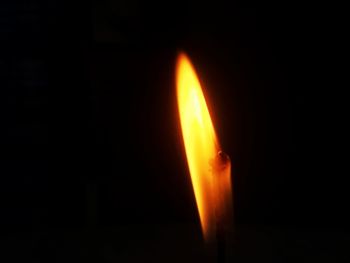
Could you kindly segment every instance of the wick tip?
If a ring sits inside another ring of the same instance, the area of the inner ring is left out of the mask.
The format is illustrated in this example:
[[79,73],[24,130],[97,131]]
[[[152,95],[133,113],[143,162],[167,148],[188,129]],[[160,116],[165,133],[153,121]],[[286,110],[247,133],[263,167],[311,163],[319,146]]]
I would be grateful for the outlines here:
[[225,163],[229,162],[230,160],[229,156],[224,152],[220,150],[217,154],[217,158],[220,162]]
[[217,168],[222,169],[226,168],[226,166],[230,164],[230,159],[228,155],[224,152],[220,150],[217,154],[215,159],[215,163],[217,167]]

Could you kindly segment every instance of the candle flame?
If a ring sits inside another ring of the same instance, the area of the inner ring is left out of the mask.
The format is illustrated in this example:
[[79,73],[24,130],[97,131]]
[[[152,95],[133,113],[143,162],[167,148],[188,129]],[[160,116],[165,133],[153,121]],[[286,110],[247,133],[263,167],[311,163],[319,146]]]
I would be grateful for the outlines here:
[[[225,169],[220,168],[214,163],[218,164],[219,159],[217,159],[220,147],[204,96],[200,83],[194,68],[189,59],[184,53],[180,53],[178,57],[176,71],[176,80],[178,107],[182,132],[187,159],[201,224],[203,233],[206,240],[211,237],[218,221],[216,216],[225,212],[222,211],[226,196],[218,192],[222,189],[229,194],[231,190],[230,181],[230,163],[229,158]],[[217,180],[215,177],[219,175],[222,179]],[[224,170],[224,179],[221,175]],[[222,182],[225,185],[223,189]]]

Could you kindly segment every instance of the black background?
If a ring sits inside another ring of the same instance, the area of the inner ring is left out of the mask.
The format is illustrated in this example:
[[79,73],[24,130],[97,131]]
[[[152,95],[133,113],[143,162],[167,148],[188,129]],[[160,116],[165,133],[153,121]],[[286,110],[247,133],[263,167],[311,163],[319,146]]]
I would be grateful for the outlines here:
[[322,11],[304,3],[265,3],[257,4],[192,1],[105,1],[74,4],[68,1],[6,1],[1,3],[1,134],[0,185],[1,223],[8,239],[14,233],[29,231],[56,231],[89,227],[110,227],[121,224],[194,222],[199,225],[191,183],[188,175],[178,122],[174,82],[174,68],[177,51],[184,50],[191,57],[207,93],[217,131],[223,148],[231,157],[233,164],[235,219],[238,224],[266,225],[311,228],[334,228],[347,231],[350,218],[347,212],[349,197],[342,150],[345,146],[341,123],[346,121],[340,100],[338,70],[340,64],[337,15],[325,5]]

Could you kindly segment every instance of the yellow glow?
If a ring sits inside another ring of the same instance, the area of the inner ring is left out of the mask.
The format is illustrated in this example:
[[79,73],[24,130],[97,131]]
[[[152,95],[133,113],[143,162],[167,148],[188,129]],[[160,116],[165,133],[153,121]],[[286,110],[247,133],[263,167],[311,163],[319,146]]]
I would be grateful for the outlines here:
[[183,52],[178,56],[176,72],[176,79],[178,106],[181,125],[187,160],[189,168],[202,228],[205,239],[212,233],[215,226],[215,210],[216,190],[212,169],[212,162],[214,158],[220,150],[219,144],[203,93],[202,89],[194,68],[189,59]]

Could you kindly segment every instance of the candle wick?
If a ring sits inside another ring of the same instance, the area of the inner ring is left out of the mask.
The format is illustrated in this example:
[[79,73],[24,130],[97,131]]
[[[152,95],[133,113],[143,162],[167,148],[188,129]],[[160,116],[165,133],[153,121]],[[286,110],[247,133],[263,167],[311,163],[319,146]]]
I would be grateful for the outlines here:
[[226,169],[229,164],[230,166],[230,159],[228,155],[224,152],[220,150],[211,162],[211,164],[214,170],[219,171],[219,172]]

